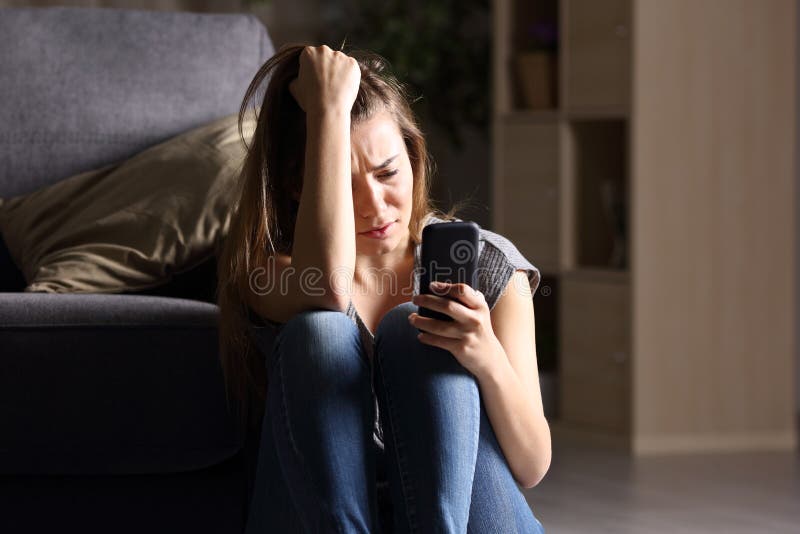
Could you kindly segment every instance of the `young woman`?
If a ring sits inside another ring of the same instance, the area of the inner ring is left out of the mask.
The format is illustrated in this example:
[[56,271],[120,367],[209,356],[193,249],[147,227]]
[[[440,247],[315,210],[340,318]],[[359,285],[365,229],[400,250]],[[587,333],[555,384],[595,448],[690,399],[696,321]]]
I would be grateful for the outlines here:
[[[422,228],[427,224],[459,219],[435,211],[429,198],[429,163],[426,146],[403,90],[379,56],[367,53],[346,54],[326,47],[284,47],[260,69],[249,87],[240,111],[240,130],[250,100],[265,80],[269,79],[241,175],[243,188],[219,267],[220,336],[222,360],[228,386],[243,404],[243,414],[251,423],[263,419],[258,464],[247,532],[504,532],[543,532],[519,488],[536,486],[548,470],[551,456],[550,429],[543,413],[535,353],[533,296],[540,279],[539,271],[503,236],[481,229],[478,289],[457,283],[436,289],[436,295],[420,296],[418,272]],[[452,323],[417,316],[418,305],[451,315]]]

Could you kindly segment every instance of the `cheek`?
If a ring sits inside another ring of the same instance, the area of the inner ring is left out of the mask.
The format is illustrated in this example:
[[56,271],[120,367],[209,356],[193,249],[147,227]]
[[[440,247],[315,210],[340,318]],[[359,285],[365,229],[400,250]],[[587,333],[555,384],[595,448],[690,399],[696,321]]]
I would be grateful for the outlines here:
[[385,198],[386,202],[400,211],[403,212],[407,211],[411,204],[411,197],[410,190],[404,185],[396,187],[393,187],[385,191]]
[[404,211],[411,212],[411,207],[413,203],[413,180],[410,176],[408,179],[403,181],[401,186],[397,190],[398,203],[404,207]]
[[404,193],[410,200],[412,195],[414,183],[413,171],[408,160],[404,164],[403,174],[404,178],[402,182]]

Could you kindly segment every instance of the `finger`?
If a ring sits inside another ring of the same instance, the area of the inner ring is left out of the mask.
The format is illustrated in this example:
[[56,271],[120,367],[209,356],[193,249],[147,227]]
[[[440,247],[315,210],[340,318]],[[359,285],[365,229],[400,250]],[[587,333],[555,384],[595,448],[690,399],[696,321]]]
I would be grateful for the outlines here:
[[466,306],[473,309],[479,309],[485,302],[485,297],[481,292],[464,283],[435,282],[430,284],[430,289],[433,294],[439,296],[445,296],[453,298],[457,300]]
[[432,318],[423,317],[413,312],[409,317],[409,322],[417,328],[426,332],[438,335],[439,336],[454,339],[460,339],[462,332],[453,322],[447,321],[443,321]]
[[441,297],[429,294],[420,294],[413,297],[412,302],[418,306],[442,313],[449,316],[457,321],[466,319],[467,311],[466,307],[458,301],[447,297]]
[[456,351],[458,342],[455,340],[429,333],[423,332],[417,335],[420,342],[433,346],[438,347],[451,353],[452,354]]

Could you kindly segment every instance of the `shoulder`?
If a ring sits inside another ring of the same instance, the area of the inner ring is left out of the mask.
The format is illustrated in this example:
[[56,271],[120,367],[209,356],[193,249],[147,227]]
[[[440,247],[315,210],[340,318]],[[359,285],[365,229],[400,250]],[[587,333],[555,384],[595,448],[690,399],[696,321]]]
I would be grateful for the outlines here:
[[539,269],[523,255],[513,242],[501,234],[481,228],[480,235],[480,249],[478,265],[478,281],[479,289],[484,295],[491,310],[506,289],[514,273],[520,270],[524,272],[533,295],[538,287],[541,279],[541,275]]
[[485,260],[494,260],[499,262],[527,267],[534,267],[523,255],[516,246],[507,237],[489,230],[480,229],[481,251],[481,258]]

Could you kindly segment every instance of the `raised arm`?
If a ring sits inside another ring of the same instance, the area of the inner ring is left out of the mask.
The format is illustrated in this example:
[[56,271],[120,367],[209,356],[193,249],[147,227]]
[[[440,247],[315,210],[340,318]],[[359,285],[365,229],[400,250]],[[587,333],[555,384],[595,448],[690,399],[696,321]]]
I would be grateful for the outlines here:
[[[279,284],[268,294],[254,297],[250,304],[259,315],[278,322],[284,322],[297,313],[312,308],[322,308],[344,311],[349,301],[355,264],[355,229],[351,179],[350,113],[357,94],[360,80],[360,69],[355,59],[326,46],[314,47],[307,46],[300,55],[298,77],[289,84],[290,91],[306,115],[306,140],[303,184],[295,227],[291,257],[285,255],[276,258],[277,280],[289,266],[292,271],[285,289]],[[319,294],[306,290],[312,286]]]
[[[357,93],[360,79],[360,70],[355,59],[325,46],[306,48],[301,55],[299,76],[290,86],[290,90],[306,114],[307,139],[306,144],[304,182],[295,229],[292,263],[299,274],[305,267],[317,267],[324,273],[320,284],[332,298],[325,301],[330,307],[342,310],[346,308],[355,265],[355,233],[351,178],[350,112]],[[331,274],[335,269],[339,287],[330,287]]]

